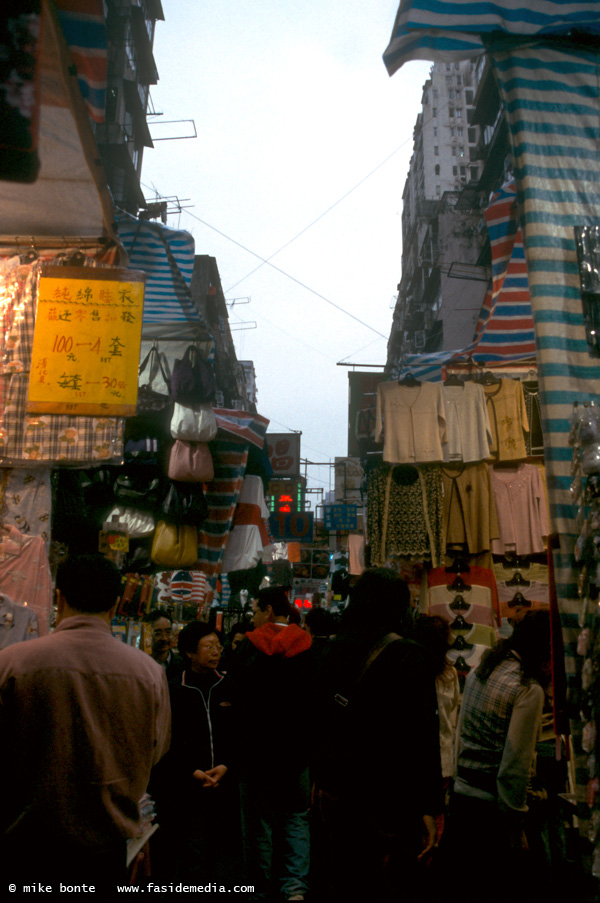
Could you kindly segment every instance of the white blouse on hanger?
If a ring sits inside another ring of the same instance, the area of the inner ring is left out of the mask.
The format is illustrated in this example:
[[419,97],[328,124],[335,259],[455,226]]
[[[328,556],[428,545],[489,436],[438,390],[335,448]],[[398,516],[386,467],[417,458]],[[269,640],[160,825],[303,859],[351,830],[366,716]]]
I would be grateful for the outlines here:
[[425,382],[415,386],[406,386],[393,381],[379,383],[377,390],[377,403],[375,441],[384,441],[383,460],[390,463],[424,463],[441,462],[444,458],[443,447],[447,441],[445,404],[441,384]]
[[492,432],[486,402],[486,396],[482,385],[467,380],[463,386],[444,386],[443,391],[447,424],[448,442],[444,449],[444,462],[462,461],[466,463],[487,460],[490,456],[490,445],[492,441]]

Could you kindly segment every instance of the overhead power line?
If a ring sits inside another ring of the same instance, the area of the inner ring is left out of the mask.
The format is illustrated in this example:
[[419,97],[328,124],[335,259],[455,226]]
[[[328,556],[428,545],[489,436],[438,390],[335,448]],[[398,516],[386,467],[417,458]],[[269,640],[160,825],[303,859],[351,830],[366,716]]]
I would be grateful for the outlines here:
[[292,281],[363,326],[383,338],[387,339],[387,336],[381,333],[373,327],[356,316],[288,273],[231,237],[194,214],[187,210],[186,213],[210,229],[269,266],[273,269]]

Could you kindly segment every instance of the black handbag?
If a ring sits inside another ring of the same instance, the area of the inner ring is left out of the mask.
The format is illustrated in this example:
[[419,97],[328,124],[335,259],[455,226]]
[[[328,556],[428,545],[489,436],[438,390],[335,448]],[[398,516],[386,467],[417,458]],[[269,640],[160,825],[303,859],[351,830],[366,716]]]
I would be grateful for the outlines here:
[[113,486],[115,503],[145,512],[156,513],[160,512],[160,501],[164,494],[164,477],[159,467],[151,463],[143,465],[124,466],[120,469]]
[[191,406],[211,401],[215,398],[216,385],[212,366],[202,356],[197,346],[191,345],[186,349],[183,359],[176,359],[173,366],[173,373],[171,381],[171,396],[174,401],[187,406]]
[[172,481],[169,490],[162,507],[163,514],[168,521],[185,525],[192,525],[200,527],[208,515],[208,506],[201,485],[196,483],[184,483],[177,481]]
[[158,413],[172,408],[172,401],[170,395],[156,390],[152,385],[153,378],[160,372],[168,388],[171,381],[168,371],[168,366],[164,354],[159,351],[155,343],[139,367],[139,378],[148,368],[148,383],[138,386],[138,397],[136,411],[137,415]]

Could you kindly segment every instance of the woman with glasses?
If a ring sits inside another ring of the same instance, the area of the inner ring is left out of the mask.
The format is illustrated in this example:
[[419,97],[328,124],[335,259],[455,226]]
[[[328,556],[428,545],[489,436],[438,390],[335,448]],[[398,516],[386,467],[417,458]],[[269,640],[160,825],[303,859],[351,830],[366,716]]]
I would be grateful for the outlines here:
[[229,857],[223,854],[223,837],[228,845],[236,833],[236,786],[229,772],[231,743],[231,707],[224,691],[224,677],[218,670],[222,650],[221,639],[213,624],[196,621],[186,625],[178,636],[178,648],[184,662],[184,670],[180,682],[170,684],[172,715],[172,735],[171,748],[161,767],[160,790],[157,794],[158,818],[164,840],[169,840],[170,863],[163,863],[164,879],[200,879],[206,884],[210,882],[223,883],[223,867]]

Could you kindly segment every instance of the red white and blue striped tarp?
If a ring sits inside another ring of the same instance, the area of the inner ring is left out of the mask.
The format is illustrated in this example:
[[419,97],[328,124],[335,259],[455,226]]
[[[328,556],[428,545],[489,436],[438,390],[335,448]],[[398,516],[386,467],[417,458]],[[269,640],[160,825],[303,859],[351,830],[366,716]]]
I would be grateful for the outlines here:
[[208,576],[213,587],[216,583],[216,577],[219,573],[224,550],[232,524],[236,507],[242,487],[248,456],[248,446],[235,442],[216,440],[211,441],[210,446],[214,468],[214,478],[207,486],[205,496],[208,507],[208,514],[199,532],[198,567]]
[[520,0],[503,0],[499,2],[486,2],[482,0],[402,0],[395,21],[390,42],[383,55],[384,62],[390,75],[394,74],[404,63],[412,59],[443,60],[464,59],[483,54],[494,39],[513,36],[534,38],[580,30],[596,33],[600,33],[600,10],[597,0],[565,2],[565,0],[537,0],[529,5]]
[[107,40],[106,25],[102,0],[55,0],[60,23],[77,72],[79,86],[89,114],[94,122],[104,122],[105,112],[107,74]]
[[262,450],[264,445],[267,429],[270,421],[262,415],[238,410],[213,408],[218,430],[217,436],[223,438],[236,439],[241,442],[250,443]]
[[490,241],[492,261],[492,285],[486,294],[472,344],[459,351],[449,351],[406,356],[400,376],[410,372],[421,380],[439,381],[442,377],[441,367],[453,361],[470,359],[483,365],[495,362],[513,362],[533,359],[536,353],[534,327],[529,296],[526,262],[518,215],[514,183],[509,183],[496,192],[484,214]]
[[492,264],[492,286],[483,304],[473,344],[467,350],[475,361],[511,361],[534,358],[536,353],[534,327],[530,303],[527,270],[522,235],[518,222],[518,214],[514,182],[502,187],[494,196],[485,212],[485,216],[491,248]]

